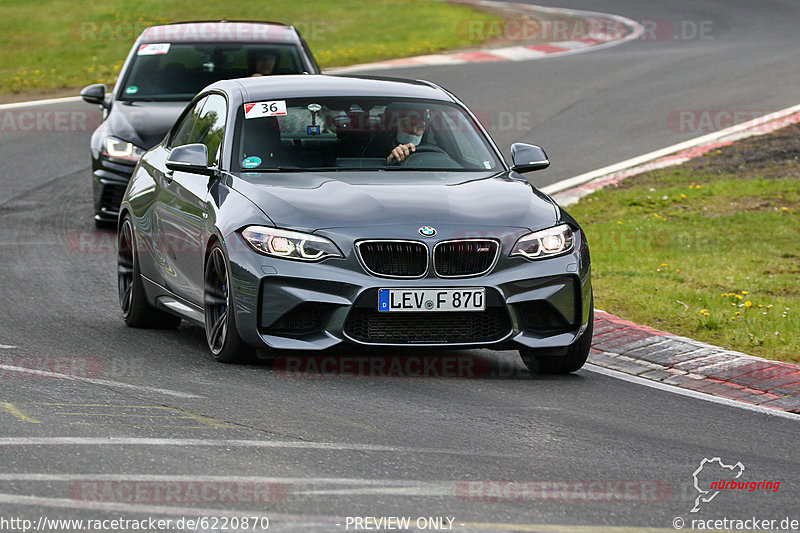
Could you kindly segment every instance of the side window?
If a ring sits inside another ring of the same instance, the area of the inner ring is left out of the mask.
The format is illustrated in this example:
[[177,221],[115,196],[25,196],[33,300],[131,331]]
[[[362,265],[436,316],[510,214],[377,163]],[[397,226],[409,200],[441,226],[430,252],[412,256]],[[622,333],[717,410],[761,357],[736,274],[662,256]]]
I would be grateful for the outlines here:
[[218,166],[219,153],[226,123],[227,105],[224,97],[217,94],[212,94],[207,97],[196,121],[190,139],[190,143],[201,143],[207,146],[208,152],[208,166]]
[[175,132],[169,142],[168,147],[171,148],[188,144],[195,141],[191,140],[193,128],[204,103],[208,99],[206,98],[200,100],[194,104],[193,108],[187,113],[184,116],[180,123],[174,131]]

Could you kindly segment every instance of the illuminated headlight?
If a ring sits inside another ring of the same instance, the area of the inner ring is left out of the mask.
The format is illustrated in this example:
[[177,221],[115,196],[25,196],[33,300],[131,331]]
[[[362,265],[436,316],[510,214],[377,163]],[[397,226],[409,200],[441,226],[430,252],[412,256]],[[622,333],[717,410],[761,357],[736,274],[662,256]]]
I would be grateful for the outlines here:
[[242,235],[257,252],[271,256],[308,261],[318,261],[331,257],[343,257],[336,245],[326,238],[314,235],[260,226],[250,226],[242,231]]
[[134,161],[138,161],[144,154],[145,150],[136,146],[129,142],[113,137],[106,137],[103,144],[104,154],[112,158]]
[[574,245],[574,231],[566,224],[543,230],[530,233],[520,238],[514,246],[511,252],[510,256],[520,256],[530,259],[543,259],[566,253],[572,250]]

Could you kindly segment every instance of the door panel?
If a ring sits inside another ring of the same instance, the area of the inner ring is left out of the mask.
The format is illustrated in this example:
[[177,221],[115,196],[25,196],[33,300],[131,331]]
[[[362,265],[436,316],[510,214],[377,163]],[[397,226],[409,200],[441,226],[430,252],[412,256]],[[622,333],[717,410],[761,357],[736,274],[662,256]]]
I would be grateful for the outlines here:
[[[170,238],[171,246],[168,257],[171,270],[167,288],[177,295],[198,306],[203,306],[204,247],[208,237],[207,218],[207,203],[210,187],[216,178],[187,172],[176,171],[165,177],[164,198],[159,217],[162,234]],[[217,94],[211,94],[198,103],[198,112],[190,135],[180,139],[181,144],[203,143],[207,147],[209,154],[209,167],[218,167],[218,152],[225,129],[226,105],[225,98]]]

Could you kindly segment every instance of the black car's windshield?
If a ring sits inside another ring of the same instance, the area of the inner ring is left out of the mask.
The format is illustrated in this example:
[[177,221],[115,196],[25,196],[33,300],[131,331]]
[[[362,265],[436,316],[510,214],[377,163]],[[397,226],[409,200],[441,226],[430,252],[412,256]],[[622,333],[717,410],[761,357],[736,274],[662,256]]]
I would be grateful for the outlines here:
[[203,87],[220,80],[258,75],[297,74],[304,70],[296,47],[291,45],[262,44],[168,43],[140,44],[126,75],[123,80],[119,100],[191,100]]
[[[448,170],[497,171],[502,169],[502,164],[471,118],[458,105],[424,100],[358,97],[312,98],[263,101],[246,103],[240,111],[237,129],[234,166],[243,171],[308,170],[328,171],[343,170]],[[400,161],[391,155],[399,145],[414,145],[409,154]]]

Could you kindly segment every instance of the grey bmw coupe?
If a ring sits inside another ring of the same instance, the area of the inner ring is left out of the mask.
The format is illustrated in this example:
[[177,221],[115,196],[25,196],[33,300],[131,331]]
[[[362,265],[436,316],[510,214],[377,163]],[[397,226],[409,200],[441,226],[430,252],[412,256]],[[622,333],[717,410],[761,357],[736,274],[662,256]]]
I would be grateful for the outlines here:
[[176,327],[183,319],[204,327],[210,351],[219,362],[246,361],[255,351],[270,356],[288,349],[312,354],[336,346],[518,349],[528,369],[563,374],[582,368],[590,348],[593,318],[589,252],[586,238],[577,222],[550,198],[530,184],[521,174],[550,165],[542,148],[524,144],[512,145],[512,166],[506,165],[496,146],[466,106],[447,90],[426,81],[311,75],[222,80],[207,87],[192,100],[163,141],[141,157],[122,200],[118,236],[118,290],[125,323],[135,327]]

